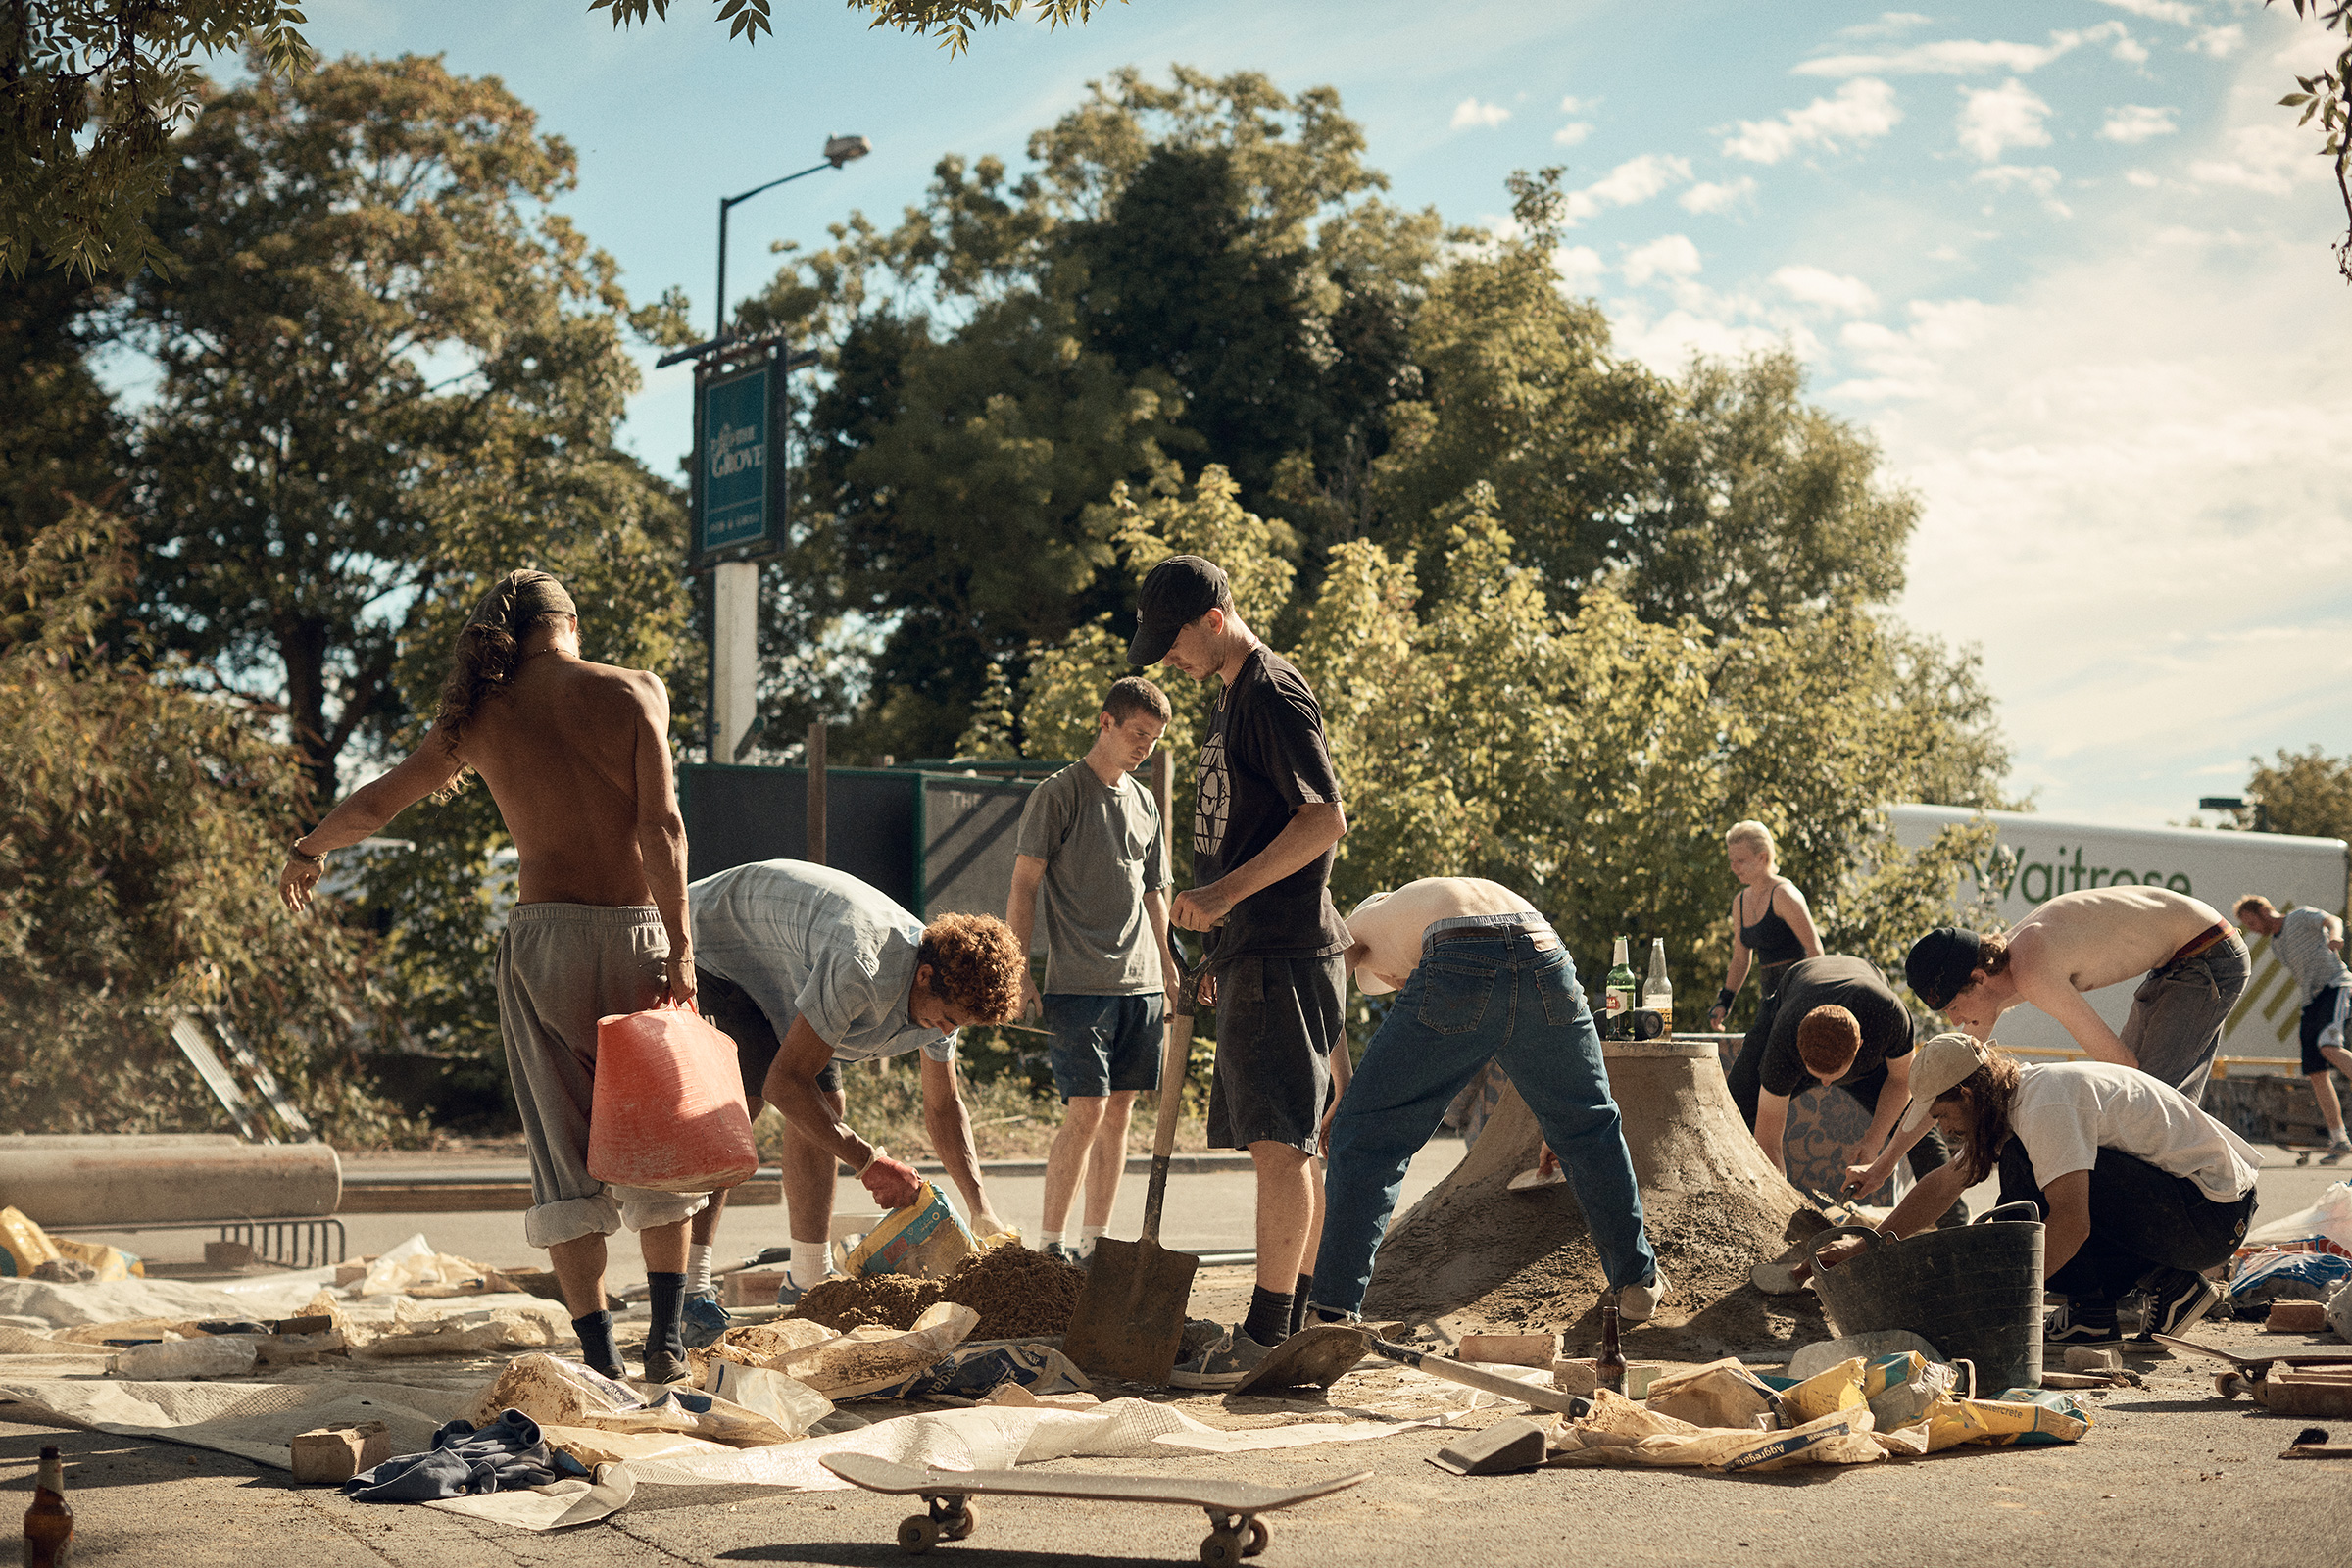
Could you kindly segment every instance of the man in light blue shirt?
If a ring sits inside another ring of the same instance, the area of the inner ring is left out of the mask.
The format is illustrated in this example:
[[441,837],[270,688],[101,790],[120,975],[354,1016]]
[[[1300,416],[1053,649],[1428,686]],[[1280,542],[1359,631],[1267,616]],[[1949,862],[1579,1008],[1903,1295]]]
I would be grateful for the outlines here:
[[[781,1165],[792,1244],[779,1304],[789,1305],[831,1269],[829,1238],[836,1160],[849,1163],[884,1209],[910,1202],[919,1184],[912,1170],[847,1128],[838,1064],[920,1052],[926,1130],[980,1235],[1000,1230],[983,1186],[966,1108],[956,1084],[956,1029],[1006,1021],[1017,1012],[1025,959],[1007,928],[990,915],[947,914],[927,926],[879,891],[844,872],[807,862],[779,859],[738,865],[688,885],[687,894],[702,983],[702,1011],[736,1043],[747,1100],[756,1117],[763,1102],[775,1104],[787,1120]],[[709,1343],[726,1322],[707,1294],[709,1254],[718,1204],[695,1229],[689,1287],[699,1299],[689,1339]]]

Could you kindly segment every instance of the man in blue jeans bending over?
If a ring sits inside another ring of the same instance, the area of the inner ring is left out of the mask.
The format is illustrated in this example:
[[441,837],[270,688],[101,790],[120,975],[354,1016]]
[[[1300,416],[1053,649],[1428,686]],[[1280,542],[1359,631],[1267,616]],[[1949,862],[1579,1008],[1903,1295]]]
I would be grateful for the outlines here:
[[1448,1102],[1491,1057],[1496,1060],[1519,1091],[1568,1176],[1623,1318],[1636,1323],[1651,1317],[1668,1288],[1643,1228],[1642,1204],[1618,1108],[1609,1093],[1598,1036],[1561,941],[1528,902],[1496,883],[1476,878],[1428,878],[1365,900],[1348,918],[1348,967],[1365,994],[1399,993],[1340,1100],[1330,1133],[1324,1228],[1313,1273],[1313,1316],[1326,1320],[1357,1317],[1408,1162],[1436,1131]]

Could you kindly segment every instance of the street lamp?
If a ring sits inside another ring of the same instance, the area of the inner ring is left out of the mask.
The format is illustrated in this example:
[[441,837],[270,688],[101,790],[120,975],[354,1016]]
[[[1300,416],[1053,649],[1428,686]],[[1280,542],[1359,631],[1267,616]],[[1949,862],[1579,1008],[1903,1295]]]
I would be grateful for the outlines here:
[[779,185],[827,169],[841,169],[849,162],[867,156],[872,149],[865,136],[836,136],[827,138],[823,150],[823,162],[805,170],[786,175],[735,196],[720,198],[718,206],[719,225],[717,255],[717,316],[713,342],[723,341],[727,334],[725,316],[728,219],[731,208]]

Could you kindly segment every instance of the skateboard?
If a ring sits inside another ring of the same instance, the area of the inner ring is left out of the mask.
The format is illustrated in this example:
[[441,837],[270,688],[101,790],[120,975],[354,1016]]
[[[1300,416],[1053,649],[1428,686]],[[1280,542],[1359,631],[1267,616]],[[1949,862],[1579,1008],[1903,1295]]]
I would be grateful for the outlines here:
[[2277,1140],[2278,1147],[2295,1152],[2297,1166],[2313,1164],[2331,1166],[2339,1164],[2352,1151],[2344,1148],[2324,1143],[2304,1143]]
[[2156,1342],[2175,1349],[2228,1362],[2230,1370],[2214,1375],[2216,1394],[2225,1398],[2240,1394],[2255,1395],[2273,1367],[2331,1367],[2352,1365],[2352,1348],[2342,1351],[2321,1350],[2287,1350],[2267,1354],[2242,1355],[2158,1332],[2150,1337]]
[[920,1495],[928,1506],[927,1513],[908,1516],[900,1526],[897,1541],[907,1552],[922,1553],[941,1542],[966,1539],[974,1529],[973,1497],[987,1495],[1170,1504],[1202,1508],[1211,1531],[1199,1549],[1200,1560],[1213,1568],[1230,1568],[1264,1550],[1269,1533],[1257,1515],[1341,1492],[1370,1479],[1371,1472],[1359,1472],[1291,1489],[1213,1479],[1007,1471],[962,1471],[913,1468],[865,1454],[840,1453],[819,1460],[827,1470],[862,1489],[882,1494]]

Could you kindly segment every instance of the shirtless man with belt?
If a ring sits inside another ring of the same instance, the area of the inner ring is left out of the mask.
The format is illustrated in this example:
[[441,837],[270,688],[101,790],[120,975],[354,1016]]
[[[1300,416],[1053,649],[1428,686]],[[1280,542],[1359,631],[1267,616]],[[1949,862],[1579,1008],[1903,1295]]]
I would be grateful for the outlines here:
[[497,974],[502,1039],[530,1154],[534,1203],[523,1219],[528,1243],[548,1250],[588,1364],[611,1377],[623,1374],[604,1287],[607,1236],[624,1225],[639,1232],[653,1306],[643,1369],[648,1382],[670,1382],[686,1374],[680,1324],[689,1221],[704,1197],[604,1185],[585,1169],[599,1016],[692,1001],[696,987],[686,908],[686,837],[672,783],[666,690],[658,676],[582,660],[575,606],[559,581],[543,571],[514,571],[484,595],[462,632],[432,729],[410,758],[340,802],[320,824],[295,840],[277,885],[289,910],[306,908],[331,851],[362,842],[417,801],[478,772],[489,789],[519,857],[517,900],[499,943]]
[[[2249,971],[2247,948],[2233,926],[2213,907],[2189,896],[2148,884],[2073,891],[2045,902],[2006,934],[1985,935],[1940,926],[1918,940],[1906,959],[1906,977],[1919,998],[1979,1041],[1989,1041],[1999,1015],[2020,1004],[2032,1004],[2056,1020],[2094,1060],[2137,1068],[2200,1101],[2228,1015],[2245,989]],[[2144,974],[2120,1037],[2081,995]]]

